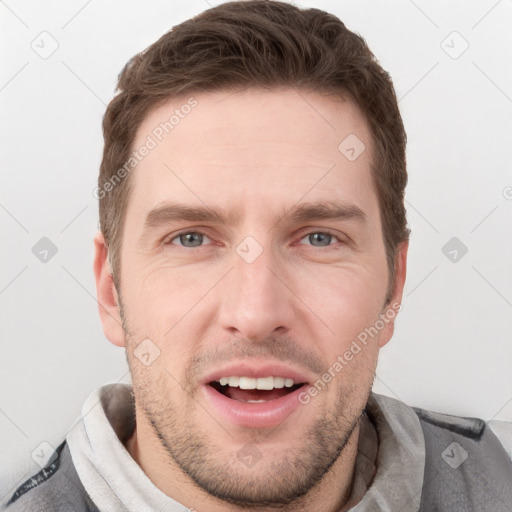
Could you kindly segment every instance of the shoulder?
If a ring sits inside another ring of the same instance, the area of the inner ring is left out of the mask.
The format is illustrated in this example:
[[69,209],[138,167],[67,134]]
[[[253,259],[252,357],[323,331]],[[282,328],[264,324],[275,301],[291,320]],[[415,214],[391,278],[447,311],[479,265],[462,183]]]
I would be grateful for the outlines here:
[[436,439],[443,440],[459,440],[472,449],[488,450],[505,455],[507,459],[512,460],[512,423],[503,421],[492,421],[488,422],[479,418],[455,416],[426,410],[420,408],[412,407],[420,421],[426,439],[432,444]]
[[64,441],[57,449],[47,465],[18,487],[7,503],[4,509],[8,512],[99,512],[88,496],[77,474],[73,464],[67,443]]
[[[462,417],[439,413],[418,408],[413,408],[419,418],[425,441],[425,462],[424,485],[422,500],[423,510],[451,510],[508,511],[512,510],[512,468],[511,461],[504,445],[504,441],[495,435],[488,422],[480,418]],[[512,426],[508,423],[509,442],[512,430]]]
[[[505,422],[487,422],[483,419],[445,414],[410,406],[398,400],[382,395],[372,394],[369,404],[377,420],[377,427],[385,434],[379,442],[392,439],[394,452],[392,459],[408,465],[409,474],[414,464],[419,465],[422,480],[419,511],[466,512],[476,509],[480,512],[512,512],[512,466],[510,456],[512,449],[512,424]],[[402,455],[406,447],[405,454],[414,453],[415,461]]]

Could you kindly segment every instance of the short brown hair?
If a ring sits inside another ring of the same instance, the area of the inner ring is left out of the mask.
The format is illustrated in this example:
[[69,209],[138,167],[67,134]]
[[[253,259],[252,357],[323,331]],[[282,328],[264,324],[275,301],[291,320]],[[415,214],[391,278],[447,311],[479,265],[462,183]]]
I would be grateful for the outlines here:
[[372,179],[377,191],[391,285],[395,274],[395,257],[398,244],[409,239],[404,202],[404,193],[407,180],[405,151],[406,137],[391,78],[381,67],[363,39],[351,31],[335,16],[318,9],[301,9],[284,2],[263,0],[224,3],[174,27],[148,48],[130,59],[118,78],[118,93],[109,104],[103,120],[104,148],[98,183],[102,193],[99,197],[100,225],[108,248],[116,289],[120,290],[120,251],[126,207],[131,188],[131,173],[117,184],[112,181],[129,158],[138,128],[150,110],[171,98],[192,93],[251,87],[277,88],[284,86],[348,97],[360,108],[369,126],[373,139]]

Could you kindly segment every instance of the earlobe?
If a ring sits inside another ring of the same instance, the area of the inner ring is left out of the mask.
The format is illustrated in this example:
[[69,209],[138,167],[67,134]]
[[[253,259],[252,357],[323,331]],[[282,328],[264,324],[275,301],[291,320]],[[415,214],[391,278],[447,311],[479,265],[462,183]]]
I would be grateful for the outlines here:
[[379,347],[382,348],[391,338],[394,332],[394,325],[396,317],[401,309],[402,299],[406,276],[407,264],[407,255],[409,242],[407,240],[398,246],[395,258],[395,274],[394,291],[391,299],[384,309],[383,313],[385,326],[380,333],[379,340]]
[[122,320],[120,314],[119,299],[112,275],[108,258],[108,250],[106,246],[103,234],[99,231],[94,238],[95,251],[94,266],[99,314],[102,323],[105,336],[115,345],[120,347],[125,345],[124,332],[122,325]]

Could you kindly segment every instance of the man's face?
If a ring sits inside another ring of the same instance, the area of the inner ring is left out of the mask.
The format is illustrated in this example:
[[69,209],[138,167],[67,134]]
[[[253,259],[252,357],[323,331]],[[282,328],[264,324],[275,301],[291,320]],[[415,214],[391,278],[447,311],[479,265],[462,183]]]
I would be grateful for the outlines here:
[[[308,491],[332,466],[357,423],[372,385],[379,348],[392,334],[392,321],[364,344],[359,342],[361,350],[334,372],[333,366],[365,329],[373,326],[385,310],[388,274],[378,203],[370,175],[371,137],[360,111],[349,101],[336,101],[315,93],[286,90],[268,92],[250,89],[236,93],[220,92],[193,95],[197,103],[134,169],[132,189],[126,213],[121,254],[121,294],[127,351],[135,394],[139,435],[143,427],[168,456],[169,464],[182,470],[207,492],[235,503],[285,503]],[[159,125],[189,99],[173,100],[151,112],[139,128],[134,148],[140,148]],[[320,380],[317,393],[304,403],[305,391]]]

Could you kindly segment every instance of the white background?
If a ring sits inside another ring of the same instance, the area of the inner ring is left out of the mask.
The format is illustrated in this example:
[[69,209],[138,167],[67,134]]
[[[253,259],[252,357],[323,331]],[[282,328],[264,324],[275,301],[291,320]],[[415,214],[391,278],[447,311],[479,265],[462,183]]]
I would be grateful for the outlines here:
[[[0,295],[2,316],[0,374],[0,429],[1,433],[0,500],[11,493],[15,485],[40,468],[30,454],[44,442],[57,446],[80,413],[81,404],[92,389],[107,382],[128,381],[124,352],[104,339],[98,315],[92,268],[94,235],[98,224],[97,202],[92,193],[96,183],[102,147],[101,118],[114,92],[117,75],[130,57],[148,46],[174,25],[215,4],[204,0],[131,2],[85,0],[16,3],[10,0],[0,3],[1,34],[4,56],[0,79],[1,122],[1,258]],[[462,1],[310,1],[296,5],[323,8],[339,16],[349,28],[363,35],[382,64],[392,74],[408,135],[409,184],[406,197],[409,223],[412,230],[407,281],[403,306],[394,338],[381,353],[375,390],[421,407],[459,415],[512,420],[511,343],[512,283],[512,138],[512,68],[510,64],[512,3],[508,0]],[[35,257],[31,248],[43,237],[48,237],[59,250],[46,264]],[[454,236],[468,247],[468,252],[454,264],[440,250]],[[59,44],[54,54],[43,60],[30,45],[51,48],[51,37]]]

